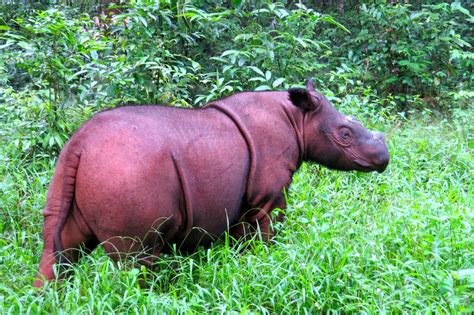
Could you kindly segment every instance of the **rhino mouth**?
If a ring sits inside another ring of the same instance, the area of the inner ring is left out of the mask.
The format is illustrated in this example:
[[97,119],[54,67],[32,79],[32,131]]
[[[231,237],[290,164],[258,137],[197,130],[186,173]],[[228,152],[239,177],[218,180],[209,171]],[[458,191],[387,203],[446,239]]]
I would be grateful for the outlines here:
[[361,159],[356,159],[352,161],[358,166],[360,171],[369,172],[374,170],[374,168],[372,164],[365,160]]
[[387,167],[387,163],[375,164],[377,163],[372,163],[366,160],[362,159],[355,159],[354,162],[360,169],[358,170],[365,172],[377,171],[378,173],[382,173],[386,168]]

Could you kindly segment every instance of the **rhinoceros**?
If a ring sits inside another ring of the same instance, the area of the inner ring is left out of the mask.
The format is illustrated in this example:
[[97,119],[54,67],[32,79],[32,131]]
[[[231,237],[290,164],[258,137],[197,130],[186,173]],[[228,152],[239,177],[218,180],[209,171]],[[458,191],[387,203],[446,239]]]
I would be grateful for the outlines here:
[[272,210],[286,208],[284,190],[289,187],[293,175],[303,161],[312,161],[333,169],[383,172],[388,165],[389,155],[384,135],[379,132],[370,132],[355,119],[339,113],[323,95],[315,91],[312,80],[308,80],[305,88],[293,88],[283,91],[242,92],[210,103],[199,109],[187,109],[156,105],[120,107],[98,113],[80,127],[66,144],[61,152],[49,187],[45,209],[43,230],[44,248],[34,286],[41,287],[45,281],[55,279],[53,264],[76,261],[80,253],[89,252],[100,244],[112,259],[119,259],[126,254],[136,253],[138,262],[148,265],[161,253],[168,251],[174,246],[186,251],[193,251],[198,246],[207,246],[226,231],[236,240],[257,232],[267,238],[272,236]]

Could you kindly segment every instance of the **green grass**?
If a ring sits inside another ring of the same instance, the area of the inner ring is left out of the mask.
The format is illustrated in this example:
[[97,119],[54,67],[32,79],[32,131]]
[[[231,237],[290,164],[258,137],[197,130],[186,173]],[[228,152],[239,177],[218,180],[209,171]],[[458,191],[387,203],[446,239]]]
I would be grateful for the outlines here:
[[54,162],[49,157],[26,164],[9,153],[6,145],[2,151],[4,161],[0,167],[0,233],[0,313],[95,313],[112,312],[133,314],[206,312],[269,313],[314,313],[331,310],[343,312],[383,313],[418,312],[454,313],[474,311],[473,163],[472,110],[457,110],[446,118],[440,114],[418,115],[407,120],[392,120],[372,122],[386,130],[392,159],[387,171],[382,174],[345,173],[329,170],[305,163],[296,175],[288,197],[287,221],[277,226],[278,233],[271,245],[255,240],[246,244],[229,245],[225,240],[209,249],[200,251],[190,256],[176,254],[162,256],[154,271],[148,271],[125,261],[116,265],[99,249],[75,266],[69,279],[52,283],[40,291],[31,287],[42,248],[40,233],[42,219],[40,214]]

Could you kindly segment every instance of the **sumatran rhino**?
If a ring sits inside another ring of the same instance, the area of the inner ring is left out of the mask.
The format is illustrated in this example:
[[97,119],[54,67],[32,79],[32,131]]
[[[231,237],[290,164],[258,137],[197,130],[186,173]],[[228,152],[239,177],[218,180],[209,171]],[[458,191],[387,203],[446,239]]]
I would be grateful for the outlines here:
[[257,231],[265,237],[271,236],[271,211],[277,208],[284,209],[286,205],[283,191],[289,186],[293,175],[303,161],[314,161],[333,169],[383,172],[390,161],[384,134],[367,130],[357,121],[338,112],[323,95],[315,91],[310,79],[304,88],[294,88],[284,91],[244,92],[211,103],[201,109],[186,109],[161,106],[126,106],[99,113],[80,127],[62,150],[47,194],[43,229],[44,247],[35,286],[42,286],[45,280],[54,279],[53,264],[77,261],[80,246],[86,253],[100,244],[113,259],[118,259],[125,254],[136,253],[138,261],[148,264],[163,251],[169,251],[172,244],[186,251],[193,250],[199,245],[206,246],[226,231],[237,240]]

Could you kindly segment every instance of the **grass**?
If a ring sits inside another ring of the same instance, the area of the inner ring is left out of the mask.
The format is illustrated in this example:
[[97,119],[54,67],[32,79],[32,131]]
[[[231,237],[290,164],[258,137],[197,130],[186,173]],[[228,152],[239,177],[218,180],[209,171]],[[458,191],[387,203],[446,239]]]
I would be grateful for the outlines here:
[[1,151],[4,162],[0,167],[0,233],[0,313],[128,313],[132,314],[225,312],[248,313],[315,313],[332,310],[341,312],[384,313],[416,312],[455,313],[474,311],[473,167],[472,110],[460,109],[448,115],[430,114],[416,115],[407,120],[395,119],[374,123],[386,130],[392,159],[387,171],[382,174],[345,173],[333,171],[306,163],[296,175],[288,197],[287,221],[277,226],[278,234],[270,245],[257,240],[244,244],[230,245],[225,240],[209,249],[187,256],[176,253],[162,257],[153,271],[134,266],[129,260],[114,265],[100,249],[81,260],[67,280],[51,283],[41,291],[31,287],[39,260],[42,244],[40,233],[42,221],[40,210],[44,204],[46,190],[55,162],[49,157],[25,164],[19,158],[10,156],[7,145]]

